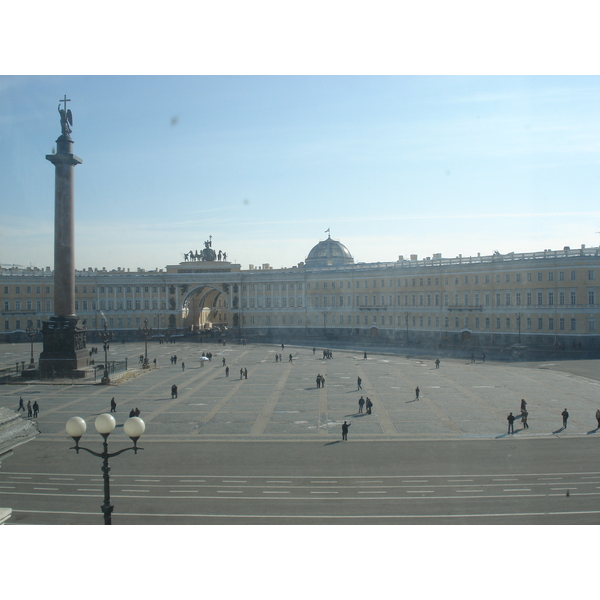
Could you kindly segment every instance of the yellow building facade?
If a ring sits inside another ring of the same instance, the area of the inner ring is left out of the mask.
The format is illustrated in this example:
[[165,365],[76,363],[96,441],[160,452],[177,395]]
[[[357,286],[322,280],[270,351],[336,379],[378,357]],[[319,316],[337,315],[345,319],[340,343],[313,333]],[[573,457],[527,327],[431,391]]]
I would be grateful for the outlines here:
[[[373,340],[384,343],[437,348],[458,347],[478,349],[516,346],[578,350],[600,350],[598,309],[600,304],[600,247],[485,256],[446,258],[436,255],[424,259],[399,257],[396,262],[356,263],[345,245],[329,238],[316,244],[305,260],[293,268],[273,269],[266,265],[245,269],[225,261],[190,260],[155,271],[103,270],[92,269],[76,272],[76,311],[92,335],[106,324],[116,337],[134,337],[145,322],[156,336],[227,328],[231,335],[278,340],[306,339]],[[0,339],[12,340],[28,327],[41,329],[41,323],[53,315],[53,274],[50,269],[11,269],[0,272]]]

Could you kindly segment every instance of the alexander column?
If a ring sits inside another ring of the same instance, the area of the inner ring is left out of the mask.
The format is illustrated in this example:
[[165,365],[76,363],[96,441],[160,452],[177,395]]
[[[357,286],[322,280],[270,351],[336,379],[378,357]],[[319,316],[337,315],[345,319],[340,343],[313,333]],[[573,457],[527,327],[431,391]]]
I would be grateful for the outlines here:
[[58,107],[62,133],[56,141],[57,153],[45,156],[55,167],[55,228],[54,251],[54,315],[47,321],[43,323],[43,350],[40,356],[40,374],[42,378],[56,376],[83,376],[82,368],[88,365],[88,354],[86,350],[86,338],[85,329],[78,326],[78,318],[75,312],[74,216],[74,166],[83,163],[81,159],[72,153],[73,141],[70,136],[73,120],[71,110],[67,110],[67,102],[71,101],[65,97],[59,102],[64,103],[64,108]]

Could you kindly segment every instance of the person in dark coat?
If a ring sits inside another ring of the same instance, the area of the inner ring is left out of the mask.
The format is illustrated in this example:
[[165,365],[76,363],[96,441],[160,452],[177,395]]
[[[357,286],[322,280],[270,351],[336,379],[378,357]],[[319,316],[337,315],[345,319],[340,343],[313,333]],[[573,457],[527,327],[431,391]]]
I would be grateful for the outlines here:
[[561,413],[563,420],[563,428],[565,428],[567,427],[567,423],[569,416],[569,414],[566,408],[565,408],[563,412]]
[[351,424],[344,421],[344,422],[342,425],[342,439],[347,441],[348,428],[349,428]]
[[28,401],[27,405],[28,417],[32,417],[33,414],[32,409],[31,401]]
[[419,400],[420,391],[418,385],[415,390],[415,399],[418,400]]
[[529,427],[527,420],[528,418],[528,411],[524,409],[523,409],[521,413],[521,421],[524,429]]
[[600,429],[600,409],[598,409],[595,414],[595,416],[597,420],[598,425],[598,429]]
[[131,409],[131,412],[130,410],[129,416],[130,418],[136,416],[136,414],[135,409]]
[[514,422],[515,418],[512,412],[511,411],[507,418],[508,424],[508,434],[513,433],[514,433]]
[[363,412],[363,408],[365,404],[365,400],[362,395],[358,401],[359,407],[359,411],[357,412],[361,413]]
[[116,412],[116,408],[117,406],[114,396],[111,400],[110,405],[111,409],[110,410],[111,414],[113,412]]
[[24,402],[22,397],[20,397],[19,402],[19,403],[18,411],[22,411],[21,410],[25,411]]
[[39,412],[39,405],[37,401],[35,401],[33,405],[33,417],[35,418],[38,416]]
[[357,379],[357,390],[361,390],[362,388],[362,380],[359,376]]
[[171,390],[171,395],[172,399],[175,398],[177,398],[177,386],[174,384],[173,383]]
[[367,397],[366,402],[366,412],[367,414],[371,414],[372,412],[372,406],[373,406],[372,402],[369,397]]

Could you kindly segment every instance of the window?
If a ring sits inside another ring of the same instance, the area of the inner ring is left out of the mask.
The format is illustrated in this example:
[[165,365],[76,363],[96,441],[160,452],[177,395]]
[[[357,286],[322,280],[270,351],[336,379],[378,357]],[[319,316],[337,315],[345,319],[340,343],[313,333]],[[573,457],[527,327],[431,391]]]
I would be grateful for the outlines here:
[[543,320],[542,318],[538,318],[537,321],[537,328],[538,330],[542,330],[543,328]]
[[588,270],[588,280],[594,280],[594,270]]
[[575,281],[576,279],[576,272],[575,270],[571,270],[570,273],[570,279],[571,281]]
[[573,307],[574,306],[577,304],[576,293],[575,291],[571,291],[570,294],[570,303]]
[[588,290],[588,304],[591,305],[595,305],[595,291],[593,290]]
[[570,330],[572,331],[576,331],[576,320],[575,318],[571,318],[570,321]]
[[543,304],[543,294],[542,292],[538,292],[537,295],[537,304],[538,306],[542,306]]
[[554,281],[554,273],[552,272],[548,272],[548,281],[550,282]]

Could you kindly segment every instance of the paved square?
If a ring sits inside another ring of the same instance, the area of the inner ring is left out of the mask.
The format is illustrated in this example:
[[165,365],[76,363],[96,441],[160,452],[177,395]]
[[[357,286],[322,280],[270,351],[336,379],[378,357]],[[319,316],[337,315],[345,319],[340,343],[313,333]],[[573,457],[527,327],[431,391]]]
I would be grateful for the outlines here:
[[[144,438],[148,440],[298,440],[339,439],[343,420],[351,421],[351,440],[406,440],[494,438],[506,435],[508,412],[516,414],[515,437],[586,436],[596,433],[595,411],[600,407],[599,361],[574,361],[527,365],[495,362],[471,363],[469,359],[444,359],[436,370],[433,357],[421,358],[370,351],[365,361],[361,350],[333,350],[333,359],[323,359],[320,347],[314,355],[311,347],[281,346],[263,344],[235,345],[180,343],[170,345],[149,343],[149,360],[157,359],[157,367],[147,371],[140,370],[137,357],[144,352],[143,342],[111,345],[110,360],[129,359],[128,377],[115,376],[110,386],[77,383],[70,385],[39,383],[0,386],[0,405],[16,409],[20,395],[26,402],[37,400],[41,408],[38,422],[43,436],[66,439],[64,426],[69,417],[79,415],[91,423],[97,414],[108,412],[112,396],[118,404],[117,423],[122,424],[132,408],[139,408],[147,427]],[[0,346],[0,363],[7,366],[29,357],[29,344]],[[527,401],[530,429],[524,430],[519,421],[521,397]],[[358,400],[361,395],[372,400],[374,412],[358,414]],[[570,414],[567,430],[562,428],[561,411],[566,407]],[[213,352],[212,360],[201,365],[199,358],[203,351]],[[325,386],[317,389],[316,378],[319,373],[325,377]],[[171,385],[178,386],[178,398],[171,399]],[[240,378],[240,369],[248,369],[248,378]],[[231,369],[227,378],[222,358]],[[178,355],[177,365],[170,362],[172,355]],[[415,387],[420,387],[420,399],[415,398]],[[357,378],[362,379],[362,389],[358,391]],[[276,361],[275,354],[282,354],[283,361]],[[286,359],[292,353],[293,363]]]

